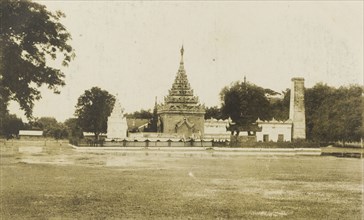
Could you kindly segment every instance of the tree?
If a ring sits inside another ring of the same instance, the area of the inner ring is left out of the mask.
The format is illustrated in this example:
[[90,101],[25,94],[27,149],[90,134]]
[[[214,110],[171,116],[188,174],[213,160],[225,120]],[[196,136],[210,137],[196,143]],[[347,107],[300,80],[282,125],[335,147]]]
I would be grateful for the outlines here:
[[35,120],[33,124],[36,128],[37,127],[41,130],[43,130],[43,136],[48,137],[53,137],[54,131],[54,129],[56,129],[58,123],[56,119],[52,117],[42,117],[40,118]]
[[239,125],[243,126],[247,126],[252,124],[259,118],[263,120],[271,119],[271,110],[269,101],[266,95],[266,91],[271,91],[247,82],[236,82],[229,87],[226,87],[221,91],[220,96],[222,103],[221,109],[222,113],[225,118],[231,117],[232,120]]
[[290,89],[287,89],[281,93],[283,93],[283,99],[281,98],[273,100],[270,101],[271,105],[272,116],[277,120],[284,121],[288,120],[289,116],[290,98]]
[[56,139],[60,139],[65,138],[68,136],[68,130],[66,126],[62,123],[58,122],[57,121],[54,117],[42,117],[40,118],[35,120],[31,123],[32,127],[38,129],[43,130],[43,135],[46,137],[52,137]]
[[34,101],[42,98],[38,87],[45,85],[56,93],[59,93],[59,87],[65,85],[64,79],[65,75],[61,70],[47,65],[49,60],[61,60],[62,66],[67,66],[75,56],[73,48],[67,43],[71,40],[71,36],[67,31],[65,27],[60,23],[60,19],[65,16],[61,11],[52,12],[48,11],[43,5],[26,0],[2,0],[0,3],[0,19],[1,23],[0,28],[0,97],[1,109],[6,108],[9,101],[14,100],[18,102],[21,108],[29,119],[32,117],[32,110],[34,105]]
[[217,107],[218,106],[214,106],[212,107],[208,107],[204,110],[206,111],[205,115],[205,119],[215,118],[216,119],[224,119],[223,115],[221,111],[221,108]]
[[5,117],[3,121],[3,130],[2,135],[5,135],[6,137],[10,137],[14,135],[18,135],[19,134],[19,130],[23,128],[24,126],[22,119],[18,118],[16,115],[12,114],[10,114]]
[[63,139],[68,137],[68,128],[62,123],[58,123],[49,128],[49,135],[58,140],[59,139]]
[[227,118],[230,117],[234,123],[229,125],[228,129],[233,135],[235,131],[238,137],[240,131],[247,131],[249,135],[253,135],[260,129],[255,122],[258,118],[263,120],[267,120],[271,119],[271,107],[267,95],[275,95],[275,92],[269,89],[266,89],[244,81],[243,83],[237,82],[233,83],[230,87],[226,87],[221,91],[220,96],[222,102],[222,106],[221,108],[223,117]]
[[128,118],[132,118],[145,119],[151,119],[153,118],[153,114],[150,109],[148,110],[141,109],[140,111],[136,111],[132,113],[126,113],[124,116]]
[[150,132],[157,132],[158,130],[158,113],[157,102],[156,100],[155,105],[153,111],[152,118],[151,118],[149,123],[148,126],[147,130]]
[[306,124],[306,135],[308,140],[325,141],[329,141],[330,137],[329,136],[325,137],[328,132],[321,129],[328,129],[330,121],[326,118],[327,114],[321,114],[330,110],[325,110],[325,108],[332,108],[327,105],[329,102],[325,105],[324,101],[328,99],[333,93],[335,89],[326,85],[327,84],[318,83],[312,88],[305,88],[305,102]]
[[40,129],[44,130],[51,127],[56,125],[58,123],[56,119],[53,117],[42,117],[40,118],[36,120],[35,119],[35,123]]
[[336,99],[336,108],[335,110],[337,114],[337,120],[335,120],[337,126],[335,130],[337,134],[335,139],[342,142],[345,146],[345,142],[359,141],[361,136],[361,130],[360,132],[362,122],[362,118],[361,97],[363,91],[361,87],[357,86],[352,86],[348,87],[340,87],[336,92],[336,97],[341,97]]
[[363,88],[359,86],[354,85],[346,87],[341,87],[337,89],[320,83],[315,85],[312,89],[306,89],[305,96],[307,137],[312,140],[328,142],[335,141],[342,141],[344,145],[348,141],[359,141],[361,137],[362,113],[362,98]]
[[83,132],[81,127],[80,127],[78,123],[78,119],[76,118],[68,118],[64,123],[68,130],[69,139],[70,138],[81,138],[83,136]]
[[102,90],[98,87],[94,87],[89,90],[86,90],[83,95],[79,97],[77,102],[75,114],[78,118],[78,123],[83,130],[87,132],[91,132],[95,134],[95,139],[98,140],[100,133],[107,133],[107,119],[110,115],[112,111],[115,101],[115,97],[107,92],[106,90]]

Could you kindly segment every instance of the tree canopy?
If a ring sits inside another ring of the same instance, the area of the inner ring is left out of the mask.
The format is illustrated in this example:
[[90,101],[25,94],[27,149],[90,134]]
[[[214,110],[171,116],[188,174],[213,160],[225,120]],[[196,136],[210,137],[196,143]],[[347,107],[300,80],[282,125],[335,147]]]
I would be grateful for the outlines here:
[[206,107],[205,112],[206,110],[205,117],[203,118],[208,119],[214,118],[217,119],[225,119],[220,108],[216,106],[211,106],[213,107]]
[[20,130],[24,128],[24,124],[21,118],[19,118],[15,115],[14,114],[10,114],[1,119],[0,118],[1,122],[0,122],[2,125],[2,130],[0,130],[0,135],[3,135],[7,137],[8,138],[14,135],[18,135]]
[[222,113],[225,118],[231,117],[232,120],[237,124],[243,126],[247,126],[255,122],[259,118],[263,120],[271,119],[272,116],[271,113],[270,103],[266,95],[267,91],[272,94],[272,90],[267,90],[263,88],[247,82],[236,82],[229,86],[223,88],[220,94],[222,105],[221,109]]
[[107,92],[106,90],[103,90],[97,87],[94,87],[89,90],[87,90],[79,97],[77,102],[75,114],[78,118],[78,125],[84,130],[82,131],[91,132],[95,134],[95,139],[99,139],[99,133],[107,133],[107,119],[110,115],[112,111],[113,107],[115,103],[115,97]]
[[78,119],[76,118],[70,118],[66,120],[65,119],[64,125],[67,127],[68,131],[69,138],[81,138],[83,136],[83,132],[81,127],[80,127],[78,123]]
[[283,98],[272,99],[270,100],[271,108],[271,113],[273,117],[277,120],[284,121],[288,120],[289,116],[290,97],[290,89],[286,89],[285,91],[282,91],[283,95]]
[[312,88],[306,89],[305,96],[306,118],[306,128],[307,138],[311,140],[322,141],[326,142],[333,141],[340,141],[344,142],[351,141],[359,141],[363,136],[361,128],[362,124],[363,105],[362,100],[363,88],[359,86],[355,85],[337,88],[331,87],[325,84],[319,83]]
[[42,131],[43,129],[43,135],[46,137],[52,137],[56,139],[58,139],[67,138],[68,134],[68,130],[66,126],[62,123],[58,122],[57,121],[55,118],[51,117],[42,117],[38,119],[33,123],[36,127],[39,127]]
[[149,125],[147,129],[150,132],[157,132],[158,130],[158,117],[157,104],[155,104],[153,111],[152,117],[149,123]]
[[0,3],[0,90],[1,115],[6,111],[7,103],[11,100],[17,101],[27,117],[31,119],[34,101],[41,98],[39,87],[45,85],[56,93],[59,93],[59,87],[65,85],[64,79],[65,75],[61,70],[47,65],[49,60],[59,60],[63,66],[67,66],[75,56],[73,48],[69,44],[71,37],[64,26],[60,23],[60,19],[65,16],[61,11],[52,12],[48,11],[45,6],[28,0],[2,0]]
[[141,109],[140,111],[136,111],[132,113],[126,113],[124,116],[128,118],[132,118],[145,119],[151,119],[153,118],[153,114],[150,109],[148,110]]
[[[364,137],[363,121],[364,109],[363,97],[364,88],[358,85],[344,86],[338,88],[332,87],[322,83],[318,83],[314,87],[305,89],[306,139],[311,141],[330,142],[342,141],[343,143],[351,141],[358,141]],[[274,91],[253,85],[236,82],[229,87],[225,87],[221,92],[222,109],[220,109],[224,117],[231,117],[234,122],[242,128],[248,128],[258,117],[263,120],[269,120],[273,117],[278,120],[287,120],[289,116],[290,88],[283,92],[283,98],[274,98],[268,99],[266,95],[277,95]],[[219,116],[218,112],[219,108],[214,108],[208,113],[216,117]]]
[[58,123],[56,119],[53,117],[42,117],[38,119],[37,119],[34,124],[38,125],[39,128],[43,130],[51,127],[56,125]]

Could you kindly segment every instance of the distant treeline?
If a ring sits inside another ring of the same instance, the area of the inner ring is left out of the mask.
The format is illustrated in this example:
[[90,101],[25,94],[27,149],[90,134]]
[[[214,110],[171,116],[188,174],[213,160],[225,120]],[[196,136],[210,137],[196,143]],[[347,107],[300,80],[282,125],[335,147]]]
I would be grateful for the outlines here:
[[[305,89],[306,129],[307,141],[323,142],[327,143],[340,141],[342,143],[359,141],[364,137],[363,120],[364,109],[363,86],[354,85],[336,88],[318,82],[314,87]],[[258,118],[265,120],[270,120],[274,117],[277,120],[287,120],[289,116],[289,110],[290,90],[287,89],[281,93],[266,89],[247,82],[236,82],[224,88],[223,88],[220,94],[221,102],[221,107],[207,107],[205,117],[206,118],[226,119],[230,117],[234,122],[242,125],[255,122]],[[51,117],[42,117],[38,119],[34,119],[28,123],[23,123],[22,120],[14,115],[6,113],[0,119],[0,135],[4,137],[17,136],[19,129],[44,130],[44,136],[58,139],[70,137],[82,137],[82,129],[77,118],[71,118],[62,123]],[[149,119],[154,129],[157,120],[155,107],[153,111],[149,110],[142,110],[131,113],[125,114],[125,117]]]
[[[306,130],[307,140],[311,141],[320,142],[350,142],[360,141],[364,136],[363,120],[364,116],[364,104],[363,87],[357,85],[343,86],[338,88],[332,87],[322,83],[318,83],[314,87],[305,89]],[[231,86],[223,89],[220,95],[221,97],[222,107],[208,107],[206,110],[205,118],[225,119],[231,117],[236,123],[252,123],[258,118],[265,120],[270,120],[274,117],[277,120],[287,120],[289,115],[290,89],[283,91],[280,97],[275,93],[271,91],[254,85],[241,83],[237,82]]]

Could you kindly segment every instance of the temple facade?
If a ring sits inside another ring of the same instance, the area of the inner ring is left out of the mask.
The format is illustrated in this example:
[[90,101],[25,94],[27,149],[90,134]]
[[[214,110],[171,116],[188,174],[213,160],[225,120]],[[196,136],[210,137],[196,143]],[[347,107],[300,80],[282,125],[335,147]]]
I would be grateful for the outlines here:
[[169,93],[164,99],[164,103],[157,106],[157,112],[159,120],[158,123],[158,131],[162,133],[177,137],[191,138],[202,138],[204,133],[204,123],[205,107],[199,103],[198,97],[193,95],[193,90],[189,84],[184,66],[183,56],[184,54],[184,49],[182,45],[181,52],[181,59],[179,68],[172,87],[169,91]]

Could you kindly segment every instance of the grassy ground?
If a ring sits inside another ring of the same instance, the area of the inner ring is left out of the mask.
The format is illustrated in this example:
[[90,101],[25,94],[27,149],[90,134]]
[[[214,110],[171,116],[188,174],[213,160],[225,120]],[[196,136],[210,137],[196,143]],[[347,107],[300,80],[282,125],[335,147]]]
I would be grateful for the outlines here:
[[207,219],[218,218],[229,219],[358,219],[362,218],[363,159],[303,156],[216,156],[209,152],[158,153],[145,150],[135,151],[110,151],[76,152],[64,143],[50,142],[18,142],[0,144],[1,150],[1,219],[115,219],[122,218],[145,219]]

